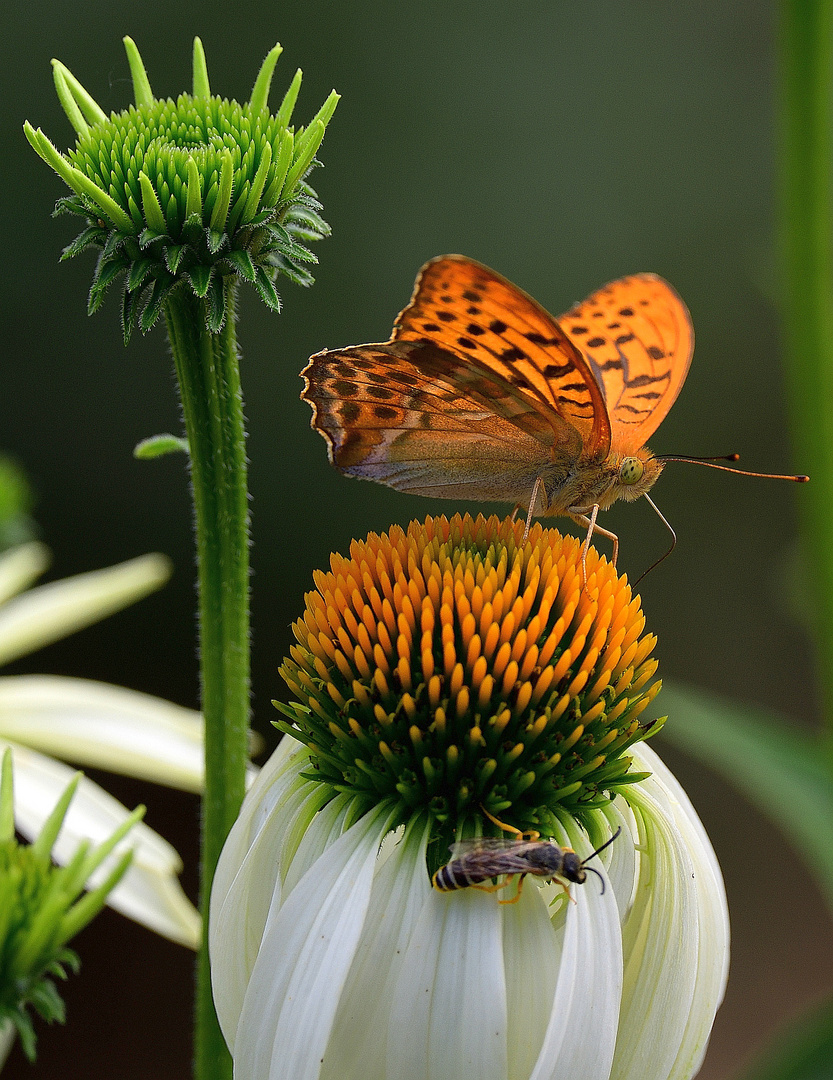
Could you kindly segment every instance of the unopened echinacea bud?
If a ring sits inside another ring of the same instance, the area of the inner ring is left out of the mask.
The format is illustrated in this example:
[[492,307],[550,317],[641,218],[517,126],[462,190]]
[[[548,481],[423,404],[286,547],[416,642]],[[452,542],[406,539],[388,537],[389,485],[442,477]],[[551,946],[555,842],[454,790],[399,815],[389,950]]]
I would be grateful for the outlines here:
[[313,281],[308,267],[317,261],[305,243],[330,234],[314,192],[305,181],[339,98],[334,91],[306,127],[290,123],[302,76],[298,70],[276,114],[269,113],[267,101],[273,71],[282,47],[277,46],[267,55],[246,105],[211,94],[201,42],[194,39],[193,92],[180,94],[176,99],[154,97],[138,50],[130,38],[124,38],[134,84],[135,105],[108,117],[63,63],[52,61],[57,94],[78,136],[74,148],[62,154],[41,130],[25,124],[28,141],[74,192],[59,202],[55,210],[85,217],[87,226],[64,251],[64,259],[92,247],[101,251],[89,296],[89,313],[98,309],[111,282],[124,277],[122,316],[126,340],[138,324],[144,333],[156,322],[172,289],[184,287],[206,303],[205,320],[209,331],[219,332],[227,318],[227,284],[238,277],[253,285],[270,309],[281,310],[273,279],[281,272],[300,285]]

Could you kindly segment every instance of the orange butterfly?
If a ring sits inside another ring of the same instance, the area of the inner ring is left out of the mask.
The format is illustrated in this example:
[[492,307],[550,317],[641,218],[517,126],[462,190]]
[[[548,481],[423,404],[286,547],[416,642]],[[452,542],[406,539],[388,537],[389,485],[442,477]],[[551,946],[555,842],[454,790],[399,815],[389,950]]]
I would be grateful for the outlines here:
[[671,285],[652,274],[631,275],[606,285],[557,320],[527,294],[488,267],[460,255],[445,255],[428,262],[419,273],[411,301],[397,318],[390,342],[319,352],[304,370],[305,386],[301,396],[313,407],[312,425],[328,442],[331,461],[344,473],[385,483],[399,490],[440,498],[502,501],[530,506],[527,527],[533,513],[568,516],[588,527],[585,553],[594,529],[613,540],[615,564],[618,542],[614,534],[596,526],[596,514],[620,498],[630,501],[647,494],[669,458],[655,457],[644,444],[671,408],[686,378],[693,350],[693,330],[686,306]]

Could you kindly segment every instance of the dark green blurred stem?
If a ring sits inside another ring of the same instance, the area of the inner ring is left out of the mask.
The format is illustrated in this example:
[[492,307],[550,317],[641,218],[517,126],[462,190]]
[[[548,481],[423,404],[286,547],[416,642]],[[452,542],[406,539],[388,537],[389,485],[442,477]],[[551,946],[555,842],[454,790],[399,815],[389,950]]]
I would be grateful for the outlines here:
[[238,813],[244,795],[249,703],[249,536],[245,434],[235,329],[234,284],[227,284],[227,321],[218,335],[207,332],[204,304],[184,288],[176,291],[166,305],[165,315],[177,372],[190,454],[198,563],[201,694],[205,725],[206,778],[203,803],[200,906],[203,918],[203,943],[198,957],[195,1050],[195,1078],[215,1080],[232,1076],[231,1061],[218,1025],[212,999],[207,944],[208,904],[214,871],[224,841]]
[[815,598],[816,644],[830,760],[833,765],[833,263],[831,259],[831,85],[831,61],[833,57],[833,0],[782,0],[780,7],[780,232],[783,284],[783,314],[788,377],[796,464],[811,475],[811,483],[800,491],[812,594]]

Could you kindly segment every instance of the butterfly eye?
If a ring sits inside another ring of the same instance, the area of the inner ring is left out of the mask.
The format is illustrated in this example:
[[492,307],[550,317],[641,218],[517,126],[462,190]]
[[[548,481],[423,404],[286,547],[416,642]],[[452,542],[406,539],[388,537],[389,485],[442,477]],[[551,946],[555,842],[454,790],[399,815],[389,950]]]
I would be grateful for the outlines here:
[[625,485],[631,485],[635,484],[643,477],[644,465],[641,459],[637,457],[631,456],[623,459],[619,469],[619,481]]

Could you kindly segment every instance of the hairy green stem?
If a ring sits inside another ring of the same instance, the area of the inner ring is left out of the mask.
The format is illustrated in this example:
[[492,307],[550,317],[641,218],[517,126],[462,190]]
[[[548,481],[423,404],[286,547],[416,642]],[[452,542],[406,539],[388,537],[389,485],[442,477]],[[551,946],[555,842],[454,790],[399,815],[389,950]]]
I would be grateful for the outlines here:
[[818,665],[830,760],[833,767],[833,498],[833,259],[831,249],[831,166],[833,151],[831,124],[831,93],[833,66],[833,0],[782,0],[780,7],[780,235],[783,287],[783,315],[789,391],[796,459],[811,475],[811,482],[800,499],[809,560],[810,591],[815,600],[815,624]]
[[206,328],[204,303],[185,289],[177,289],[166,303],[165,313],[177,374],[190,453],[198,564],[201,694],[205,725],[205,790],[203,802],[200,906],[203,918],[203,941],[198,958],[195,1048],[195,1078],[202,1080],[232,1077],[231,1061],[218,1025],[212,998],[207,944],[208,906],[214,870],[225,839],[238,813],[244,795],[249,709],[249,524],[244,424],[235,328],[235,286],[229,281],[226,287],[227,317],[223,330],[214,336]]

